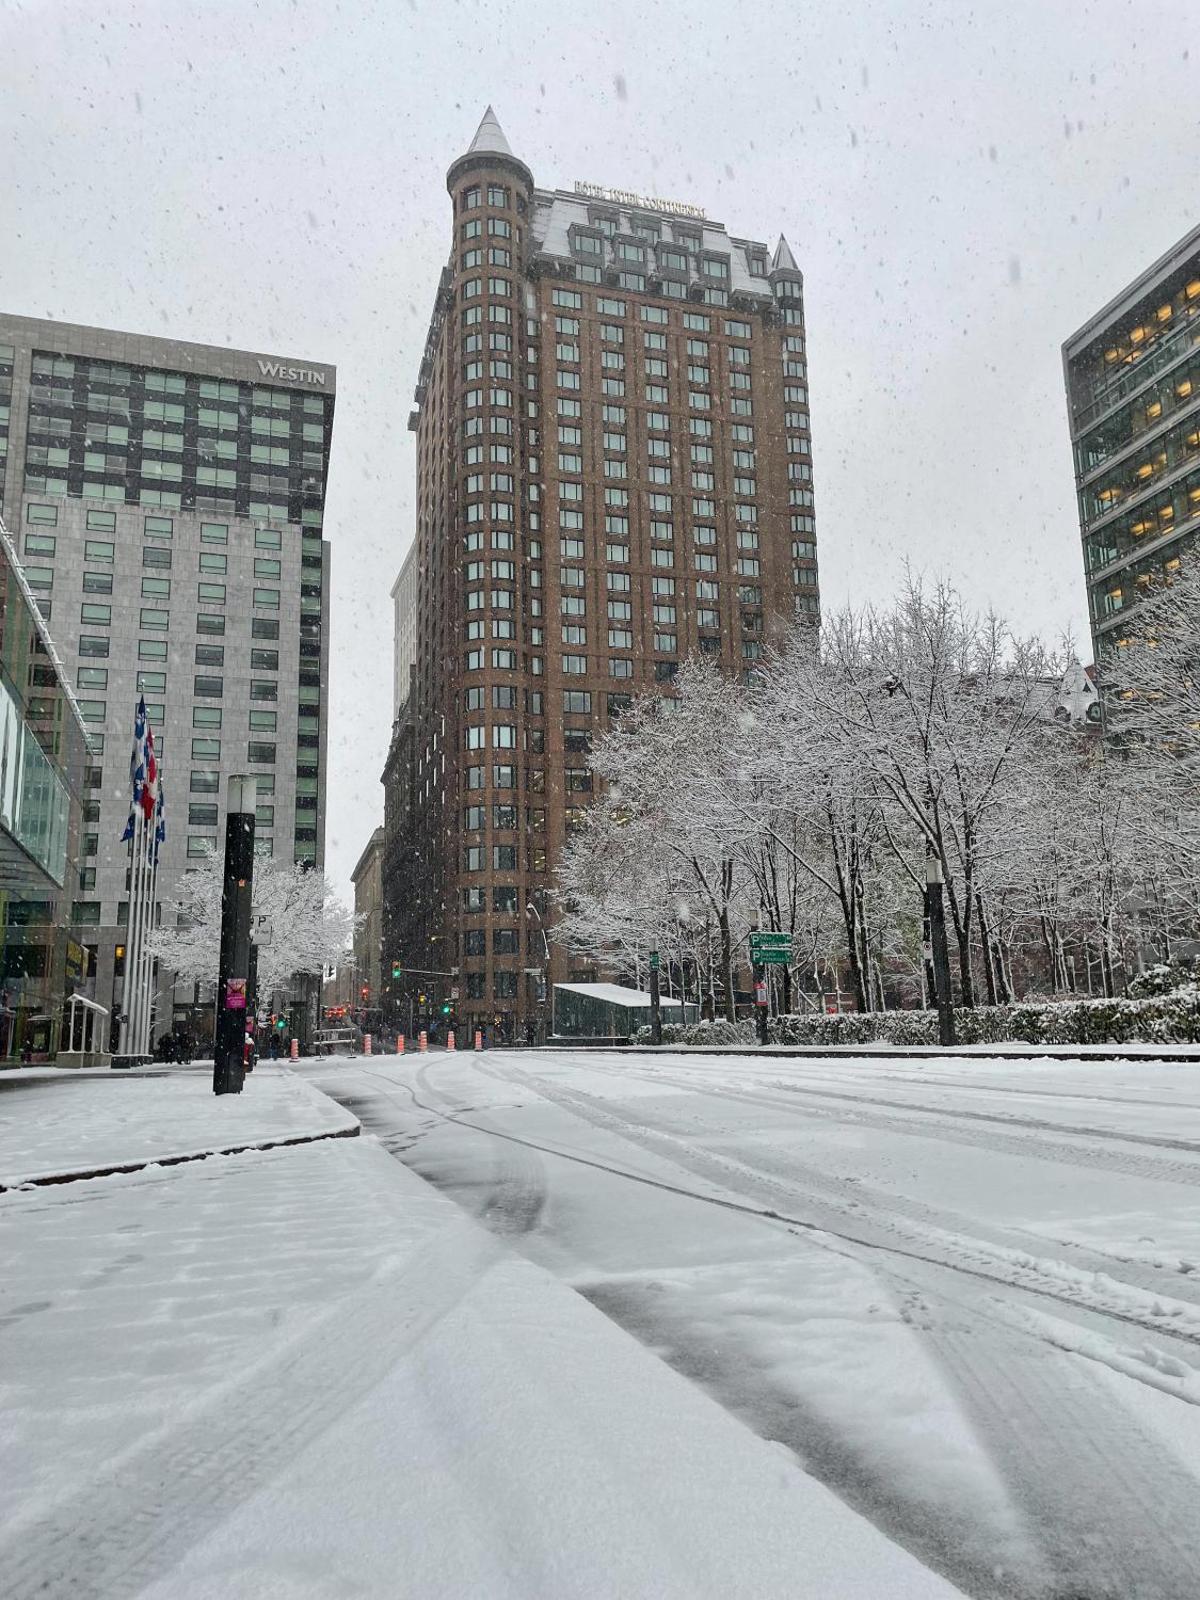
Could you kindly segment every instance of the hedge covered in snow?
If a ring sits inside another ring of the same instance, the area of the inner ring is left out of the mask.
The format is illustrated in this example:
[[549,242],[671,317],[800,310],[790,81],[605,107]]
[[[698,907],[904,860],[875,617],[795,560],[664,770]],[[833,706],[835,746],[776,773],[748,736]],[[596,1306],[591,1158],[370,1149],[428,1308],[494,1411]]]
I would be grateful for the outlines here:
[[[1091,999],[1057,1003],[1018,1003],[1002,1006],[955,1010],[957,1042],[964,1045],[1010,1042],[1063,1045],[1200,1043],[1200,987],[1192,985],[1145,999]],[[937,1018],[935,1012],[902,1010],[893,1012],[789,1015],[770,1019],[769,1043],[825,1046],[858,1045],[882,1042],[903,1046],[937,1045]],[[690,1025],[668,1024],[663,1027],[663,1043],[753,1046],[755,1036],[754,1023],[717,1021]],[[648,1043],[649,1029],[639,1031],[638,1043]]]

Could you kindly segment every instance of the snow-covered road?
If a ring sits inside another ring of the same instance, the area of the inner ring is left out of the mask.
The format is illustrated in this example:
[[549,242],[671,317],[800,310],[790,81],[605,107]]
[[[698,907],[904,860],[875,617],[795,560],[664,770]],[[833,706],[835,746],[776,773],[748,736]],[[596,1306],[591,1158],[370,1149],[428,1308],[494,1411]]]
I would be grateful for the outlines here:
[[549,1267],[759,1432],[790,1447],[816,1477],[966,1592],[976,1596],[1193,1600],[1200,1584],[1200,1067],[1144,1062],[855,1061],[544,1051],[443,1054],[312,1064],[305,1072],[357,1114],[389,1150],[537,1262]]

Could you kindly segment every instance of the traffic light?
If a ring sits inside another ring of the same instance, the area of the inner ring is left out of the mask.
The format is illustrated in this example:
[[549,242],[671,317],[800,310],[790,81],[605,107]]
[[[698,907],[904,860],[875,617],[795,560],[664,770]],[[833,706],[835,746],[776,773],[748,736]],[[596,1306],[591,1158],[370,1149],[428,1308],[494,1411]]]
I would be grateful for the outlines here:
[[426,1002],[426,994],[423,992],[419,992],[417,998],[419,1004],[423,1006]]
[[441,1007],[441,1012],[443,1016],[449,1016],[452,1008],[450,1002],[446,1000]]
[[393,963],[392,968],[392,975],[393,979],[399,979],[402,975],[402,966],[398,963]]
[[369,996],[369,986],[365,984],[361,987],[360,993],[362,1000],[366,1001]]

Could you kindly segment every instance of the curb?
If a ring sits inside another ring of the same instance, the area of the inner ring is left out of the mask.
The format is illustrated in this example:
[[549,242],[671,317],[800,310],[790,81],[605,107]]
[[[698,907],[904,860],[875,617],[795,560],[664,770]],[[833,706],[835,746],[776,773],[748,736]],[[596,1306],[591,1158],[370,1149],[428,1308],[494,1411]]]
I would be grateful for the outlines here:
[[334,1139],[357,1137],[362,1133],[361,1124],[356,1123],[353,1127],[325,1132],[262,1140],[188,1154],[148,1157],[138,1161],[36,1176],[9,1183],[0,1183],[0,1195],[36,1187],[66,1184],[98,1178],[135,1173],[151,1167],[165,1167],[206,1160],[214,1157],[303,1145]]
[[1193,1046],[1185,1053],[1136,1045],[1127,1047],[1132,1053],[1121,1055],[1121,1046],[1105,1047],[1067,1045],[1037,1050],[988,1049],[977,1046],[915,1047],[831,1046],[809,1045],[784,1046],[748,1043],[740,1045],[707,1045],[681,1044],[608,1046],[614,1054],[678,1054],[723,1055],[801,1060],[850,1058],[888,1061],[921,1060],[1054,1061],[1160,1061],[1200,1065],[1200,1050]]

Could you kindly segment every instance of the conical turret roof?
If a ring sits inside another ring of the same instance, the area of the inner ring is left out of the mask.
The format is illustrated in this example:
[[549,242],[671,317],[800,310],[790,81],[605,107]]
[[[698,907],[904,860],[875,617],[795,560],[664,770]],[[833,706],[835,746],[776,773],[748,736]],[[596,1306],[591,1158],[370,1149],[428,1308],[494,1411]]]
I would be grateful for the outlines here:
[[514,153],[500,125],[493,107],[489,104],[468,149],[451,164],[447,177],[448,186],[452,186],[456,178],[471,167],[486,166],[489,160],[511,163],[531,187],[533,179],[528,169]]
[[468,151],[467,154],[492,153],[512,157],[513,153],[495,114],[493,107],[489,103]]
[[796,272],[800,270],[785,236],[781,235],[772,259],[771,268],[772,272],[782,270]]

